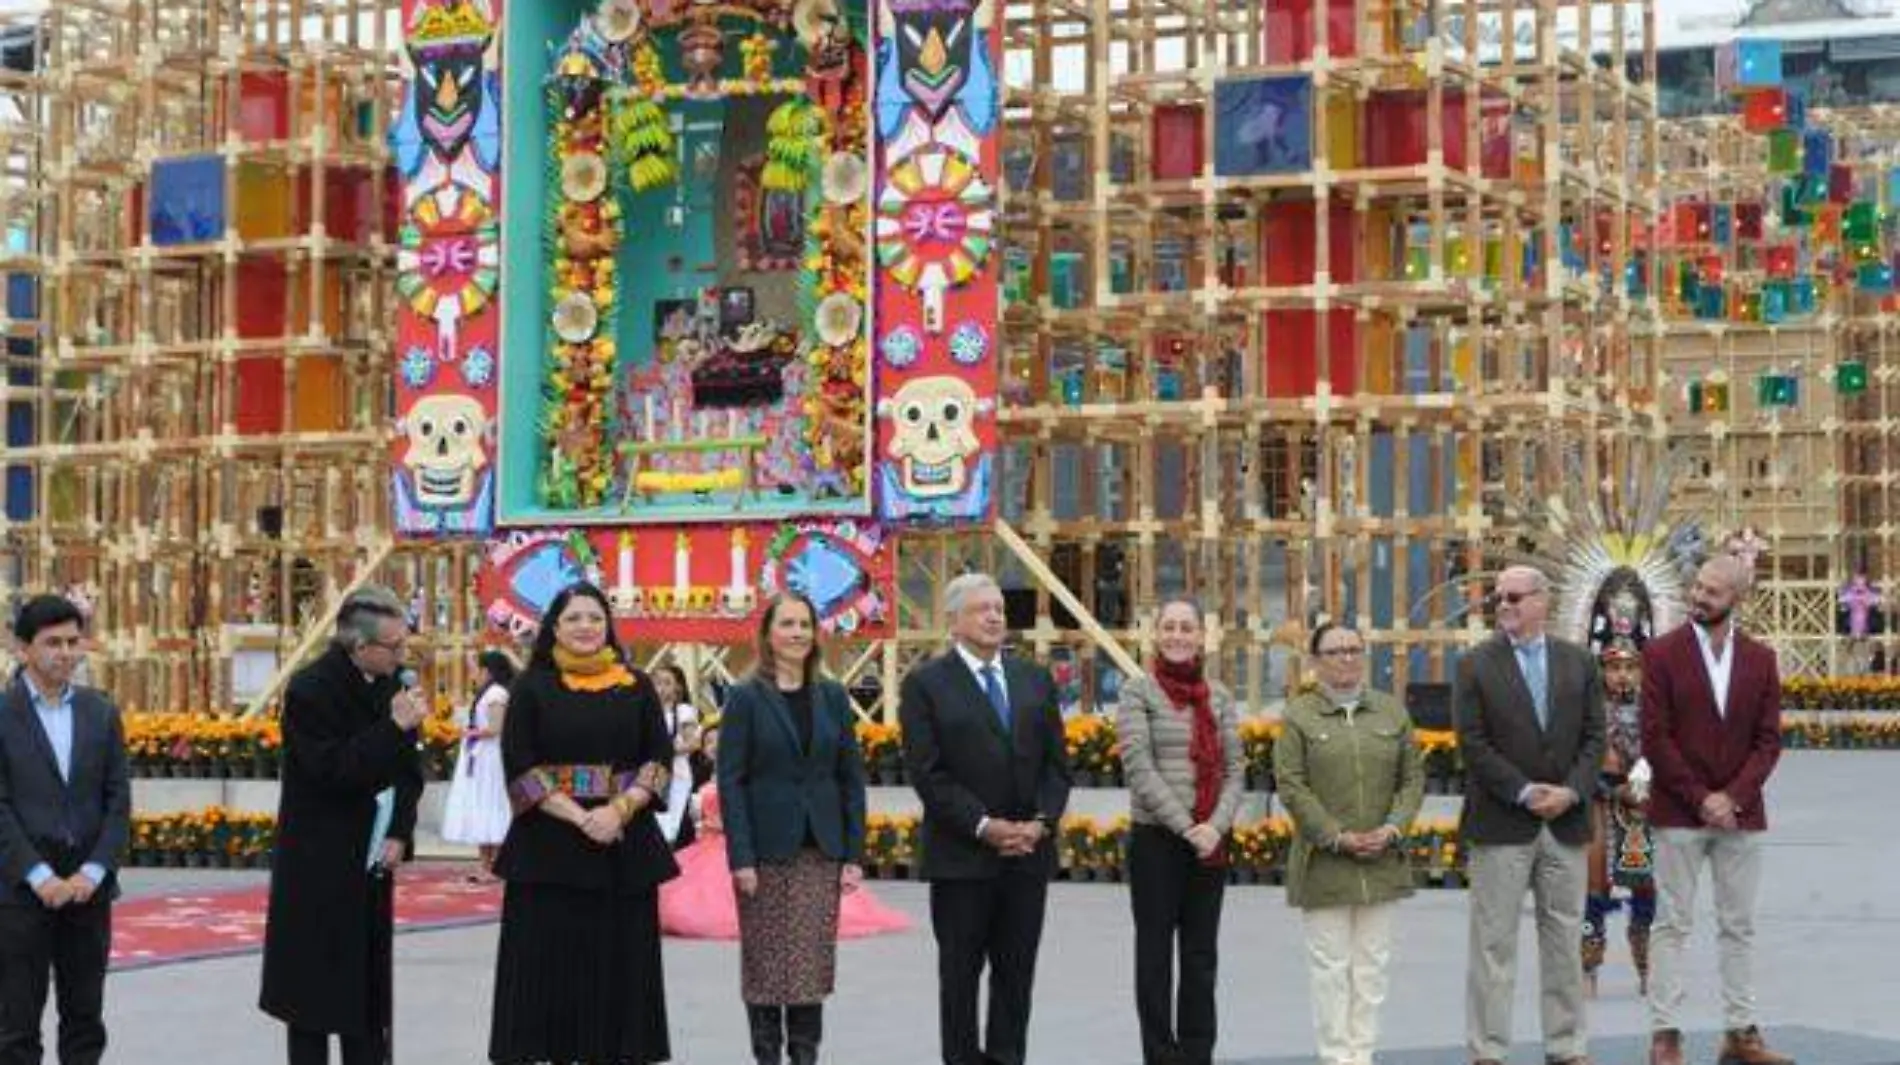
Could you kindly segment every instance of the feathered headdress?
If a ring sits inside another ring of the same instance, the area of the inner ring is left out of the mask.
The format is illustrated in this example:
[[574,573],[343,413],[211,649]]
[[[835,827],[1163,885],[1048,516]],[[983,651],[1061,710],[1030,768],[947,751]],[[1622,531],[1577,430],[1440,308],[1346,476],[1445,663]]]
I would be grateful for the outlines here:
[[1551,629],[1558,636],[1585,644],[1596,655],[1620,639],[1640,648],[1651,637],[1676,627],[1687,615],[1685,583],[1702,550],[1703,536],[1693,519],[1671,521],[1667,514],[1676,463],[1671,459],[1631,451],[1621,466],[1593,484],[1586,478],[1581,452],[1566,453],[1562,493],[1546,498],[1532,519],[1535,554],[1529,561],[1551,576],[1553,597]]

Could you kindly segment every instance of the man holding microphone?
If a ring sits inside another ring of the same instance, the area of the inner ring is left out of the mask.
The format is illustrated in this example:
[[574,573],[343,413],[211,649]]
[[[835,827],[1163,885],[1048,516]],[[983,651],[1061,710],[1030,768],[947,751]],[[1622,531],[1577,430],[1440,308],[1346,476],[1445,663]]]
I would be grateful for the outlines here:
[[413,672],[403,669],[408,632],[403,602],[387,589],[367,587],[348,596],[339,610],[334,638],[325,654],[298,672],[285,691],[282,718],[284,766],[265,943],[260,1009],[287,1024],[289,1065],[328,1065],[331,1034],[341,1043],[343,1065],[386,1065],[390,1060],[393,871],[408,856],[422,784],[417,731],[428,711],[427,699],[415,688]]

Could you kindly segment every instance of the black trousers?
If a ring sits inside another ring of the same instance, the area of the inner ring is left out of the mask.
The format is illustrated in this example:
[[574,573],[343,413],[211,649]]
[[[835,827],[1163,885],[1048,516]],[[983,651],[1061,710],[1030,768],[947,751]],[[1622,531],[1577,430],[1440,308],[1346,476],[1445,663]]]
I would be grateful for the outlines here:
[[[940,1038],[944,1065],[1024,1065],[1036,959],[1043,927],[1048,887],[1048,876],[1024,863],[1010,863],[1004,872],[992,879],[931,882],[930,893],[931,917],[939,958]],[[977,1020],[980,981],[986,963],[989,969],[989,1003],[984,1038],[980,1041]]]
[[93,902],[50,910],[40,906],[0,906],[0,1011],[0,1065],[39,1065],[43,1058],[42,1021],[50,984],[56,990],[58,1010],[58,1057],[61,1065],[98,1065],[108,1042],[102,1016],[104,983],[111,941],[111,903],[98,895]]
[[[288,1031],[289,1065],[328,1065],[330,1033],[291,1028]],[[359,1037],[336,1035],[340,1044],[342,1065],[383,1065],[386,1057],[374,1036]]]
[[[1226,883],[1225,869],[1204,866],[1186,841],[1163,827],[1137,824],[1131,828],[1128,849],[1130,897],[1135,927],[1135,992],[1145,1065],[1210,1065],[1216,1040],[1216,985],[1219,929]],[[1178,990],[1175,979],[1177,950],[1179,965]]]

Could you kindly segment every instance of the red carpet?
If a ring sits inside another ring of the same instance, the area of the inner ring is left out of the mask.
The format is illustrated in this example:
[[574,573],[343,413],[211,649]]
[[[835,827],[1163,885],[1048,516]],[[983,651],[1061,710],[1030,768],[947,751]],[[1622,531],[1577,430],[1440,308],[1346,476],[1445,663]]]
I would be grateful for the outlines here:
[[[268,891],[265,885],[219,891],[155,895],[123,900],[114,906],[112,968],[118,971],[261,951]],[[499,919],[502,887],[467,883],[473,863],[423,863],[399,870],[396,898],[396,930],[398,934],[475,924]]]

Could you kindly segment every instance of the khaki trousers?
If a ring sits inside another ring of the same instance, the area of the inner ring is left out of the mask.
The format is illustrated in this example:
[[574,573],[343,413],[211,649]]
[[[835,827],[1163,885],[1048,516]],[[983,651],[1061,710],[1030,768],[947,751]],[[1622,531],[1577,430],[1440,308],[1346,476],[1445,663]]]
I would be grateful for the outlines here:
[[1740,1029],[1757,1024],[1752,965],[1755,914],[1761,869],[1760,833],[1671,828],[1656,831],[1656,881],[1659,906],[1650,941],[1652,970],[1648,1001],[1652,1029],[1681,1029],[1680,1012],[1685,996],[1682,952],[1692,929],[1698,883],[1706,866],[1712,883],[1725,1028]]
[[1372,1065],[1378,1032],[1378,1013],[1385,999],[1396,902],[1373,905],[1330,907],[1305,910],[1304,918],[1319,1065]]
[[1562,845],[1544,828],[1533,843],[1525,845],[1473,845],[1470,849],[1470,939],[1467,988],[1467,1042],[1473,1060],[1508,1060],[1510,1053],[1517,953],[1523,899],[1527,891],[1532,895],[1539,952],[1543,1043],[1546,1057],[1559,1062],[1587,1054],[1585,998],[1580,935],[1588,880],[1586,847]]

